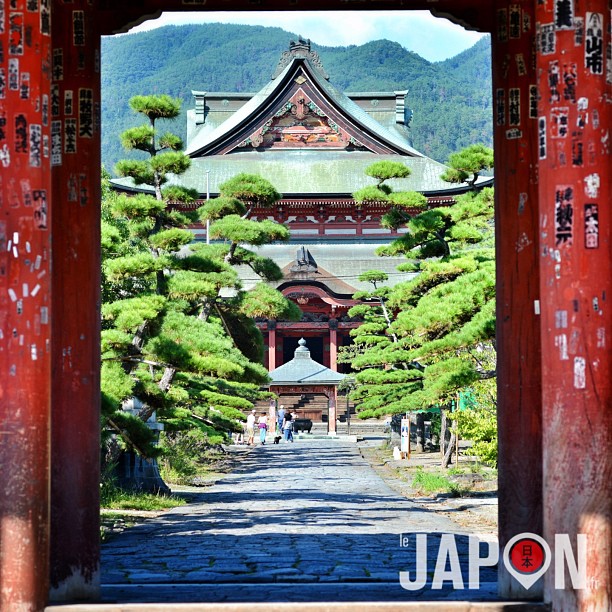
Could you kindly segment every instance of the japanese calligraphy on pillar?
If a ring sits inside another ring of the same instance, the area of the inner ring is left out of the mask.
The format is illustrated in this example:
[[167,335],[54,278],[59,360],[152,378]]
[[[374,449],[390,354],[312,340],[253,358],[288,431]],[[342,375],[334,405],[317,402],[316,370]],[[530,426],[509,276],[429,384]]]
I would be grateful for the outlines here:
[[64,93],[64,115],[72,115],[74,111],[73,100],[73,90],[66,90]]
[[30,124],[29,129],[29,165],[32,167],[41,167],[42,163],[42,129],[40,124]]
[[572,164],[574,167],[578,167],[582,166],[584,162],[583,151],[584,147],[582,135],[582,132],[576,131],[572,133]]
[[15,116],[15,153],[28,153],[28,125],[26,117],[22,113]]
[[51,17],[50,13],[51,7],[51,0],[40,0],[40,15],[41,33],[49,35],[51,30]]
[[604,51],[603,38],[603,15],[599,13],[586,12],[586,19],[585,56],[585,67],[593,74],[599,75],[603,74]]
[[63,48],[54,48],[53,51],[52,72],[54,81],[59,81],[63,80],[64,76],[64,71]]
[[49,126],[49,94],[43,94],[41,104],[41,117],[43,126]]
[[547,155],[547,141],[546,120],[545,116],[538,119],[538,154],[540,160],[546,159]]
[[34,212],[34,218],[37,229],[47,229],[47,217],[48,213],[47,200],[47,190],[34,190],[33,194]]
[[529,118],[534,119],[538,119],[538,90],[537,85],[529,85]]
[[26,72],[22,72],[20,76],[20,85],[19,90],[21,99],[26,100],[30,98],[30,73]]
[[505,113],[505,92],[503,88],[496,89],[495,100],[496,125],[505,125],[506,120]]
[[574,103],[576,102],[577,69],[576,63],[568,63],[563,65],[563,97],[564,99]]
[[557,139],[566,138],[568,134],[569,118],[569,107],[553,107],[551,111],[550,123],[551,137]]
[[76,10],[72,12],[73,24],[73,42],[74,46],[85,46],[85,22],[84,11],[80,10]]
[[15,58],[10,58],[8,61],[8,87],[10,91],[19,91],[19,59]]
[[556,29],[570,29],[574,27],[574,11],[573,0],[555,0],[555,8],[554,12],[555,18],[555,25]]
[[520,125],[521,121],[520,98],[520,88],[509,88],[509,99],[508,103],[509,119],[508,123],[512,126],[516,126]]
[[511,5],[509,8],[509,22],[508,35],[510,39],[516,39],[520,38],[521,34],[522,27],[521,18],[521,10],[520,5]]
[[540,51],[543,55],[550,55],[555,53],[556,47],[556,36],[554,26],[554,24],[541,24],[539,28],[537,40]]
[[9,42],[9,55],[23,55],[24,51],[24,16],[22,12],[11,12],[9,16],[9,29],[10,33]]
[[79,137],[89,138],[93,138],[94,122],[93,91],[94,90],[86,88],[81,88],[79,91]]
[[72,154],[77,153],[77,123],[76,119],[72,118],[68,118],[65,120],[64,145],[64,152],[67,154]]
[[555,190],[555,218],[556,230],[555,234],[557,247],[561,245],[571,245],[573,237],[574,192],[573,187],[568,185],[557,186]]
[[584,205],[584,221],[585,243],[585,248],[590,249],[594,249],[599,248],[599,227],[598,204],[594,203],[589,203]]
[[557,60],[549,62],[548,77],[548,82],[550,95],[549,100],[552,103],[560,101],[561,97],[559,89],[560,87],[560,73],[559,62]]
[[583,44],[584,36],[584,17],[576,17],[574,20],[574,28],[575,26],[574,35],[574,46],[578,47]]
[[52,166],[59,166],[62,162],[62,133],[61,120],[53,120],[51,126],[51,162]]
[[51,115],[54,117],[58,117],[61,111],[60,106],[60,92],[58,84],[51,84]]

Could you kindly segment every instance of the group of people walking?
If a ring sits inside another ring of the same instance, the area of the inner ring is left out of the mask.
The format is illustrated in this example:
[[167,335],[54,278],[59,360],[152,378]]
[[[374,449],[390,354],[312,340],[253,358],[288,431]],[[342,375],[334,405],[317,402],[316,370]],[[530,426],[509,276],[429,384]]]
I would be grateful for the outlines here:
[[[256,410],[252,410],[248,416],[246,422],[246,431],[247,445],[254,445],[255,434],[257,429],[259,432],[259,437],[261,445],[265,445],[269,426],[267,413],[262,412],[258,418]],[[293,421],[297,418],[296,414],[285,410],[283,405],[281,405],[277,414],[276,433],[277,442],[284,438],[284,442],[293,442]]]

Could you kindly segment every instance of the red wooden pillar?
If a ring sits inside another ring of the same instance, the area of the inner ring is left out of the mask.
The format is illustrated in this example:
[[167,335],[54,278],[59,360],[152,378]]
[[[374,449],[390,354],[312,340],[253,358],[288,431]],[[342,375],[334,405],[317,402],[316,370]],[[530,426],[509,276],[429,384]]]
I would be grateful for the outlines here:
[[99,341],[100,307],[100,38],[96,24],[96,2],[89,0],[75,0],[69,3],[53,0],[53,28],[52,83],[49,113],[51,129],[50,145],[53,187],[54,214],[52,220],[53,242],[53,290],[55,298],[52,320],[53,341],[52,358],[51,583],[51,599],[96,599],[99,594],[99,472],[100,346]]
[[330,335],[329,348],[330,346],[330,369],[337,372],[337,324],[338,324],[336,319],[331,319],[329,323]]
[[[493,117],[495,144],[495,187],[496,209],[498,396],[499,452],[499,538],[500,550],[515,535],[522,532],[541,534],[542,526],[540,319],[538,210],[537,139],[537,98],[533,43],[536,31],[534,2],[498,0],[496,4],[496,27],[493,33]],[[526,591],[506,570],[501,562],[499,568],[499,593],[504,598],[539,598],[542,593],[541,583]]]
[[273,371],[276,367],[276,353],[277,349],[276,342],[276,321],[268,321],[268,371]]
[[51,55],[49,3],[28,3],[23,0],[0,6],[0,185],[0,544],[0,610],[39,610],[45,606],[48,589],[49,452],[50,404],[51,275],[50,228],[52,207],[49,151],[50,137],[49,97],[50,91],[49,59]]
[[[585,588],[573,589],[567,571],[546,573],[545,598],[555,610],[605,610],[611,601],[610,576],[612,530],[610,497],[611,459],[609,450],[612,395],[610,386],[612,330],[610,179],[612,168],[610,149],[612,82],[610,52],[610,10],[608,0],[592,0],[588,2],[536,4],[536,21],[540,30],[537,63],[539,84],[539,186],[540,200],[543,393],[544,537],[552,545],[557,534],[569,534],[576,555],[576,535],[583,534],[587,539]],[[558,579],[565,573],[565,585],[562,589]]]

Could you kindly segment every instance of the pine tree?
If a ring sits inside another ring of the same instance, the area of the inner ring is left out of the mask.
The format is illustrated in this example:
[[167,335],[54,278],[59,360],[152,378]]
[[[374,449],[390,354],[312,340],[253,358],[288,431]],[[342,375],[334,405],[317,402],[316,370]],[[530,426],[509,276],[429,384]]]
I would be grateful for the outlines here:
[[398,269],[418,273],[412,280],[390,287],[379,284],[385,281],[384,275],[375,271],[362,275],[361,280],[371,280],[375,290],[354,295],[363,302],[349,311],[350,316],[362,316],[365,324],[351,332],[355,345],[344,350],[341,358],[355,369],[357,387],[350,396],[358,404],[359,416],[363,418],[448,406],[460,390],[495,376],[494,342],[495,334],[495,273],[493,239],[493,193],[491,188],[459,196],[452,207],[427,210],[413,215],[402,209],[393,213],[393,227],[407,227],[407,233],[379,251],[379,255],[405,254],[408,260]]
[[[169,184],[171,178],[189,168],[190,159],[181,152],[181,141],[171,134],[156,135],[156,121],[177,116],[180,103],[166,96],[138,96],[130,101],[131,106],[149,119],[149,124],[128,130],[121,136],[125,146],[147,152],[150,158],[144,161],[122,161],[118,165],[119,174],[132,177],[136,184],[145,186],[146,192],[131,196],[106,193],[103,233],[103,267],[107,301],[103,304],[102,366],[103,412],[106,425],[117,433],[124,444],[149,457],[160,453],[145,423],[155,411],[169,436],[191,431],[212,442],[223,440],[229,432],[240,429],[244,412],[263,396],[259,387],[269,379],[263,364],[263,338],[251,319],[255,311],[260,316],[296,316],[294,305],[268,286],[248,294],[243,291],[235,265],[244,262],[265,280],[278,277],[280,271],[272,262],[249,252],[236,244],[193,244],[193,235],[186,227],[199,217],[178,211],[179,204],[192,203],[199,194]],[[277,194],[268,182],[255,176],[239,195],[247,202],[262,197],[261,193]],[[268,223],[251,244],[264,244],[271,240],[288,239],[286,228]],[[216,209],[219,222],[225,220],[223,197],[206,204],[208,211]],[[122,409],[126,400],[136,396],[143,407],[136,414]],[[238,210],[244,205],[235,196],[230,203]],[[228,291],[234,295],[228,298],[221,297]]]
[[447,162],[448,170],[440,176],[444,180],[453,183],[465,183],[473,188],[480,174],[484,170],[490,170],[493,166],[494,161],[492,149],[482,144],[476,144],[468,147],[456,153],[452,154]]

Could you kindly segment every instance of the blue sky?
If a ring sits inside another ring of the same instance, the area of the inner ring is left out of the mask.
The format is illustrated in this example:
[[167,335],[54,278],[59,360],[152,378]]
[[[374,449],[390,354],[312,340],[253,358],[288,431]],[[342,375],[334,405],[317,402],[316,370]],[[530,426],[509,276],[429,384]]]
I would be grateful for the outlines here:
[[398,42],[407,49],[430,61],[439,61],[453,56],[470,47],[484,35],[466,30],[445,19],[433,17],[428,11],[355,11],[297,12],[225,12],[165,13],[158,19],[149,21],[129,31],[142,31],[170,24],[205,23],[216,22],[271,26],[276,26],[310,39],[315,43],[326,46],[338,46],[359,45],[372,40],[386,39]]

